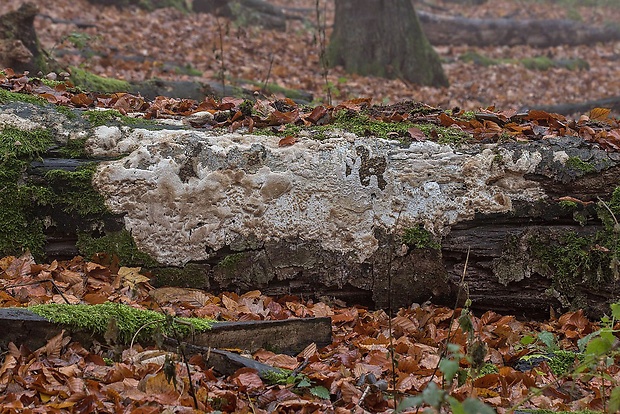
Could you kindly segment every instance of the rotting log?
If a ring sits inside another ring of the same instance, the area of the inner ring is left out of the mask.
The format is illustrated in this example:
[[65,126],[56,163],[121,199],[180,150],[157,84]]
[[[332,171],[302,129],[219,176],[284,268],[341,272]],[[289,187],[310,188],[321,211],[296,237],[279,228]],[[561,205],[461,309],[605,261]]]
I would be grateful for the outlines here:
[[[218,133],[185,125],[123,125],[115,122],[93,127],[47,108],[14,102],[0,108],[0,126],[34,130],[44,128],[52,132],[56,147],[41,151],[42,162],[35,158],[17,183],[42,183],[42,170],[72,138],[87,137],[84,149],[88,160],[98,163],[90,179],[106,211],[60,208],[34,204],[28,214],[41,230],[49,260],[57,254],[50,242],[63,246],[64,257],[80,253],[89,257],[98,251],[119,256],[123,264],[147,267],[156,285],[182,285],[218,292],[259,290],[268,295],[292,294],[327,299],[334,297],[373,307],[408,306],[429,300],[453,306],[463,273],[474,308],[540,315],[552,307],[560,310],[582,305],[596,315],[607,310],[608,303],[617,299],[617,253],[610,210],[620,217],[619,155],[577,137],[547,138],[524,142],[466,145],[441,145],[431,141],[405,143],[335,131],[322,141],[302,134],[293,146],[280,147],[279,137],[238,133]],[[94,205],[95,195],[84,198]]]
[[[218,348],[241,349],[248,352],[254,352],[262,348],[276,350],[281,353],[294,354],[301,352],[307,346],[314,343],[320,348],[331,344],[331,320],[328,316],[319,318],[304,318],[273,321],[217,322],[209,331],[183,338],[184,342],[194,346],[198,349]],[[68,335],[81,342],[88,343],[96,339],[105,344],[104,339],[85,331],[78,331],[69,327],[53,323],[44,318],[24,308],[0,308],[0,349],[5,350],[11,341],[18,346],[23,344],[32,350],[37,349],[64,330]],[[167,344],[171,346],[177,345],[175,340],[170,339]]]
[[417,10],[417,14],[425,34],[432,46],[464,44],[471,46],[514,46],[523,44],[542,48],[563,45],[587,45],[599,42],[612,42],[620,39],[620,27],[613,25],[598,27],[570,20],[536,19],[523,20],[502,18],[486,19],[478,19],[436,14]]
[[553,113],[557,113],[565,115],[571,115],[587,113],[596,108],[610,108],[615,114],[620,114],[620,96],[614,96],[610,97],[582,102],[564,103],[542,106],[538,106],[534,109],[537,109]]

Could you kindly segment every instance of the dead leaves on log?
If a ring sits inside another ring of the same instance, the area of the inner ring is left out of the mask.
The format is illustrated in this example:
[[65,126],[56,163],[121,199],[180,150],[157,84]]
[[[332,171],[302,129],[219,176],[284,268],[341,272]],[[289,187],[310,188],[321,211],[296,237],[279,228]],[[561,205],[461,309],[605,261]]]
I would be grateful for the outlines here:
[[389,133],[388,138],[419,141],[440,139],[440,134],[434,129],[424,133],[419,125],[436,125],[470,137],[469,143],[484,142],[529,141],[568,136],[577,136],[594,143],[609,151],[618,151],[620,147],[620,121],[612,117],[609,109],[596,108],[576,120],[568,119],[562,115],[539,110],[532,110],[521,113],[511,110],[497,110],[493,107],[483,108],[473,113],[467,113],[457,108],[449,111],[414,102],[385,105],[371,105],[370,98],[352,99],[341,103],[336,106],[320,105],[313,107],[300,106],[290,99],[249,101],[237,98],[225,98],[218,100],[208,96],[201,102],[188,99],[179,99],[160,96],[150,102],[138,95],[122,92],[110,94],[86,93],[75,89],[69,80],[60,83],[52,88],[39,79],[16,73],[7,68],[0,76],[0,87],[13,91],[37,96],[51,103],[81,109],[97,108],[114,109],[121,113],[147,119],[180,118],[192,127],[207,129],[225,129],[231,132],[241,129],[251,133],[258,129],[267,130],[274,134],[287,134],[278,142],[281,147],[293,145],[298,137],[287,133],[289,126],[308,128],[332,124],[343,114],[372,122],[397,123],[406,123],[405,133]]

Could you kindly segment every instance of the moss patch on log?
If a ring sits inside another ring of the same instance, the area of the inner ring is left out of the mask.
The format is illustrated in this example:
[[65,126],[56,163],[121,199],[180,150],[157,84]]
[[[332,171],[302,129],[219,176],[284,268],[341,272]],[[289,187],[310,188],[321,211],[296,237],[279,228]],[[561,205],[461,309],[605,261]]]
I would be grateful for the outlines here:
[[175,318],[150,310],[137,309],[127,305],[117,303],[107,302],[103,304],[91,305],[48,304],[31,306],[27,308],[34,313],[56,323],[65,325],[73,329],[87,331],[100,335],[109,335],[108,328],[114,323],[118,331],[116,336],[121,343],[129,344],[138,332],[136,339],[149,342],[153,341],[156,335],[161,334],[172,336],[176,332],[182,336],[186,336],[194,332],[204,332],[210,330],[215,321],[209,319],[195,318]]
[[151,282],[155,287],[172,286],[180,286],[206,290],[210,288],[208,273],[211,265],[198,263],[187,263],[183,268],[169,267],[161,267],[149,269],[153,275]]
[[[440,126],[428,123],[417,123],[405,121],[395,122],[387,122],[371,118],[363,113],[342,110],[335,113],[334,118],[327,124],[308,127],[292,124],[286,124],[282,131],[274,132],[278,136],[298,135],[303,131],[307,131],[313,139],[323,140],[337,135],[342,131],[353,133],[358,136],[373,136],[378,138],[399,140],[405,142],[412,140],[407,130],[413,127],[420,129],[430,139],[442,144],[463,144],[472,138],[471,134],[457,128]],[[253,133],[267,135],[274,135],[272,128],[258,129]]]
[[28,103],[40,106],[43,106],[49,103],[43,99],[37,96],[21,93],[8,91],[4,89],[0,88],[0,103],[3,104],[16,101]]
[[[542,229],[530,229],[520,235],[514,235],[505,243],[502,256],[494,261],[493,268],[500,283],[517,282],[535,273],[551,279],[551,285],[546,294],[555,298],[565,307],[576,308],[587,308],[589,303],[586,299],[587,291],[591,290],[595,291],[602,286],[612,287],[620,278],[620,226],[617,221],[620,216],[620,186],[613,191],[609,202],[600,201],[596,206],[595,214],[602,223],[602,228],[598,230],[547,231]],[[573,216],[582,227],[587,223],[589,215],[584,206],[568,201],[558,206],[563,210],[573,210]]]
[[36,256],[41,257],[45,240],[42,220],[37,216],[36,207],[50,204],[54,194],[44,186],[29,183],[24,181],[24,175],[31,161],[45,152],[53,143],[53,136],[48,130],[38,129],[27,131],[12,127],[6,127],[0,131],[0,224],[0,255],[18,254],[28,249]]
[[94,214],[103,214],[108,212],[104,199],[92,186],[92,182],[93,176],[96,170],[96,164],[93,163],[78,167],[73,171],[60,170],[60,169],[48,171],[45,175],[45,179],[50,187],[55,193],[55,204],[58,204],[65,212],[70,213],[75,212],[82,216]]
[[126,229],[119,232],[111,232],[100,237],[95,237],[84,232],[78,233],[78,240],[76,244],[80,252],[87,257],[91,257],[98,253],[105,253],[111,256],[117,256],[123,265],[132,266],[140,266],[153,267],[157,265],[157,261],[147,254],[139,250],[131,234]]
[[441,249],[441,245],[436,241],[434,237],[431,233],[420,226],[416,226],[414,227],[406,228],[402,237],[402,242],[407,245],[414,248],[423,249],[428,248],[437,250]]
[[130,85],[128,82],[116,79],[102,77],[91,73],[83,69],[76,67],[70,67],[71,76],[71,80],[75,85],[75,86],[88,91],[93,91],[106,93],[125,92],[130,90]]

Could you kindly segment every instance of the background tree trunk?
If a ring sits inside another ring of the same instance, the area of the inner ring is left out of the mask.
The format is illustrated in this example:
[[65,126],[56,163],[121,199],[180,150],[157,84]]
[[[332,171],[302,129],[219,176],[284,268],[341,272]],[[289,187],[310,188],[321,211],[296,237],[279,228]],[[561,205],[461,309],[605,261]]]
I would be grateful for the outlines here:
[[22,72],[27,70],[35,74],[39,71],[46,72],[48,68],[48,63],[43,54],[40,47],[33,24],[34,19],[38,12],[38,8],[35,4],[26,2],[22,4],[17,10],[0,16],[0,69],[10,67],[16,71]]
[[329,65],[343,65],[346,71],[363,75],[373,75],[390,78],[400,78],[406,81],[424,85],[447,86],[448,81],[441,67],[439,58],[423,33],[410,0],[337,0],[335,4],[335,18],[334,27],[327,53]]

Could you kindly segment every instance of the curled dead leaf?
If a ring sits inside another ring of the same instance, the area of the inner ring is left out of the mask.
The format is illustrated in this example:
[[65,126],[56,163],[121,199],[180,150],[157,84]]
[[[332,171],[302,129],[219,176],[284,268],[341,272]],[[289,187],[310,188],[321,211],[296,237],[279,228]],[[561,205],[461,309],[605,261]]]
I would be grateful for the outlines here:
[[284,138],[280,139],[279,143],[277,144],[281,147],[288,146],[290,146],[297,142],[297,138],[289,135]]

